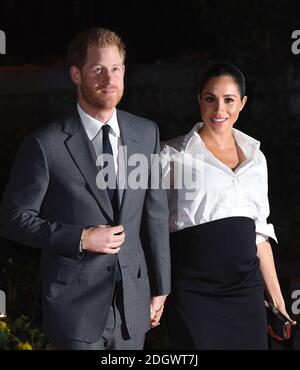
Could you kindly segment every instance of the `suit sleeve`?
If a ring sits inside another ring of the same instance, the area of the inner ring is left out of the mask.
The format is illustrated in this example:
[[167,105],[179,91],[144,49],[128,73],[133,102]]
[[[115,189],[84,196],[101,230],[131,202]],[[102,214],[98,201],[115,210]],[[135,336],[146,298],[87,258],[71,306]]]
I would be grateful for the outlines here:
[[[153,296],[165,295],[170,293],[170,279],[171,281],[170,272],[171,268],[170,263],[169,232],[168,219],[169,214],[168,210],[167,195],[162,185],[162,175],[159,157],[160,153],[159,131],[155,124],[155,142],[154,153],[156,154],[152,162],[149,178],[149,184],[145,199],[144,208],[144,220],[146,228],[146,233],[147,237],[146,241],[146,245],[144,249],[146,257],[148,270],[151,294]],[[151,188],[151,173],[155,183],[160,185],[154,188]],[[157,175],[159,178],[154,179]],[[156,170],[159,166],[159,171]],[[155,174],[153,177],[153,171]]]
[[0,231],[2,236],[20,244],[36,247],[44,249],[49,248],[60,254],[76,259],[78,257],[79,249],[78,247],[82,230],[80,226],[69,225],[58,222],[41,218],[39,216],[43,201],[49,185],[49,169],[46,156],[42,146],[38,138],[34,136],[29,136],[23,142],[16,156],[12,169],[8,183],[4,192],[2,203],[0,209]]

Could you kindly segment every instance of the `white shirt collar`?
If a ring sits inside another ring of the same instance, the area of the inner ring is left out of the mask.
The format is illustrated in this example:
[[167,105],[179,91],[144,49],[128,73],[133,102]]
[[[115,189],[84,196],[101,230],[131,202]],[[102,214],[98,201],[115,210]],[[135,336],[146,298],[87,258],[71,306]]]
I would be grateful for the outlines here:
[[[254,159],[259,151],[260,146],[260,142],[246,134],[238,130],[233,128],[233,135],[237,143],[240,147],[248,159]],[[205,149],[206,149],[205,145],[198,133],[199,129],[203,127],[203,122],[197,122],[193,127],[190,132],[186,135],[184,139],[183,146],[184,152],[194,153],[198,153],[199,144]]]
[[[104,124],[101,121],[97,120],[83,111],[78,102],[77,104],[77,108],[84,127],[90,140],[92,141],[98,133]],[[112,116],[106,124],[109,124],[111,128],[111,132],[114,136],[119,137],[120,137],[120,131],[117,118],[116,109],[115,109]]]

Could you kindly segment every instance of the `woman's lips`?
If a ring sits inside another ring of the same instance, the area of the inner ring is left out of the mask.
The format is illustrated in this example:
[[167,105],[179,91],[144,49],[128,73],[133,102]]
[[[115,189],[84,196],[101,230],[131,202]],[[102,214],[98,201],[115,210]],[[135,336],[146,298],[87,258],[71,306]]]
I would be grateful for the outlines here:
[[212,117],[211,119],[212,123],[217,124],[222,124],[228,119],[226,118]]

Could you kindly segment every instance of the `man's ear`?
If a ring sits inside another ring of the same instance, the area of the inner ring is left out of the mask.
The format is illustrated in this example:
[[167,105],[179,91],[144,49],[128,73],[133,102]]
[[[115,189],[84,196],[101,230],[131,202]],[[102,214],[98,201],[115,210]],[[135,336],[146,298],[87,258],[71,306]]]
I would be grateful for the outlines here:
[[72,82],[76,85],[80,85],[81,83],[81,74],[79,68],[73,65],[73,66],[70,67],[70,75]]

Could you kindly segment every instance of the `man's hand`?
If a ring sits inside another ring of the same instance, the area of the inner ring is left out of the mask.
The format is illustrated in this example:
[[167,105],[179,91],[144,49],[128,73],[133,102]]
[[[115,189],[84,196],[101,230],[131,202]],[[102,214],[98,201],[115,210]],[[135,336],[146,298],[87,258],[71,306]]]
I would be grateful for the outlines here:
[[160,324],[159,321],[161,317],[164,308],[164,304],[167,296],[165,295],[163,296],[156,296],[151,298],[150,307],[151,316],[150,319],[151,327],[153,328],[159,325]]
[[125,234],[124,229],[122,225],[116,226],[101,226],[88,228],[83,230],[82,237],[83,240],[82,245],[82,249],[91,252],[111,254],[115,254],[119,252],[121,248],[120,247],[123,243],[125,239]]

